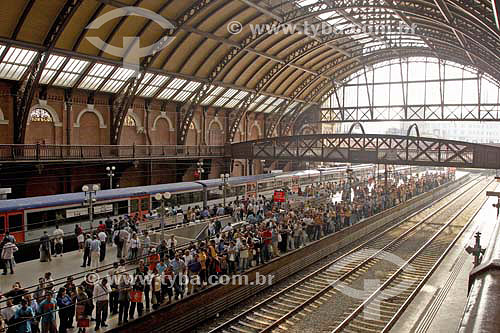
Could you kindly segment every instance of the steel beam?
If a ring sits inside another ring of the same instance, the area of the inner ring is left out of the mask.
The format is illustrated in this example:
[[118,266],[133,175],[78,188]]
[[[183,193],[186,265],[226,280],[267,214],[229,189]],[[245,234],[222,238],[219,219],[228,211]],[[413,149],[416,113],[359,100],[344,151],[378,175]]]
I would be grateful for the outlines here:
[[232,158],[268,160],[334,162],[364,163],[454,167],[498,169],[500,165],[500,147],[465,142],[422,137],[372,134],[320,134],[291,136],[268,138],[232,144],[231,149]]

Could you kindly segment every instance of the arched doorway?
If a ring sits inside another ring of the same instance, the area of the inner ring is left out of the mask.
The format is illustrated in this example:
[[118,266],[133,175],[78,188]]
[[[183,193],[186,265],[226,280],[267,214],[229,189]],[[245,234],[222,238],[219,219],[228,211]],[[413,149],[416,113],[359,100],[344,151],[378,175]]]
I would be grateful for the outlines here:
[[224,145],[225,140],[224,139],[224,134],[222,130],[222,128],[219,122],[213,121],[209,127],[207,144],[210,145]]
[[40,107],[35,107],[30,113],[28,121],[29,126],[27,128],[25,142],[28,144],[56,144],[55,131],[55,126],[54,119],[51,113],[47,109]]
[[80,123],[78,139],[78,143],[82,145],[98,145],[101,143],[100,138],[100,128],[99,119],[95,113],[89,112],[85,112],[80,119]]

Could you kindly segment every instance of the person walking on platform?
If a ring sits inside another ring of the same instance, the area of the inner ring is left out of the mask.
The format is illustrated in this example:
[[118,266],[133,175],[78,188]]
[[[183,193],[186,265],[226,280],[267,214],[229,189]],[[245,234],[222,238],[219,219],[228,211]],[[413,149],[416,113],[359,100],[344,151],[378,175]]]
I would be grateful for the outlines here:
[[98,236],[94,235],[92,240],[90,249],[91,255],[91,267],[96,269],[99,267],[100,251],[101,242],[100,241],[97,237]]
[[13,266],[14,252],[18,251],[17,247],[14,243],[9,240],[7,240],[4,244],[2,248],[1,257],[3,264],[3,275],[6,275],[8,266],[10,266],[10,270],[11,274],[14,274]]
[[56,258],[59,254],[61,256],[64,254],[63,253],[64,231],[57,225],[56,224],[56,228],[53,233],[54,240],[55,256]]
[[51,261],[50,241],[47,231],[44,231],[44,233],[40,239],[40,261],[42,262]]
[[106,250],[106,243],[107,235],[105,231],[102,231],[98,233],[98,238],[100,242],[100,252],[99,261],[102,262],[105,260]]
[[86,235],[86,239],[84,245],[83,263],[81,267],[83,267],[90,266],[91,262],[91,251],[92,240],[89,234]]

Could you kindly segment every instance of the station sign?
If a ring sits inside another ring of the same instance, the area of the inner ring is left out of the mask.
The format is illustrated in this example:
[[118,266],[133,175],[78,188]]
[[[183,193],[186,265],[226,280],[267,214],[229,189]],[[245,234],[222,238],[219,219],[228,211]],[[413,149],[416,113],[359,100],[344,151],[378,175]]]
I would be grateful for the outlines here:
[[285,191],[275,191],[274,194],[274,202],[285,202],[286,200],[286,198]]

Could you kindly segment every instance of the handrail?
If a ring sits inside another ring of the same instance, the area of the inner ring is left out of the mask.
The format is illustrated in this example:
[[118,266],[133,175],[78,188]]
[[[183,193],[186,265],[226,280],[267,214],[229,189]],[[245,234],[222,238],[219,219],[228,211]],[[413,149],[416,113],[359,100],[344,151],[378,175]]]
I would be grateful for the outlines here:
[[225,152],[225,146],[205,146],[201,148],[197,146],[165,145],[75,145],[49,144],[41,144],[0,144],[0,161],[40,161],[75,160],[93,160],[116,159],[157,158],[176,158],[186,156],[224,156]]

